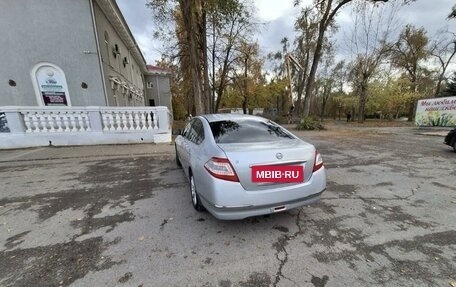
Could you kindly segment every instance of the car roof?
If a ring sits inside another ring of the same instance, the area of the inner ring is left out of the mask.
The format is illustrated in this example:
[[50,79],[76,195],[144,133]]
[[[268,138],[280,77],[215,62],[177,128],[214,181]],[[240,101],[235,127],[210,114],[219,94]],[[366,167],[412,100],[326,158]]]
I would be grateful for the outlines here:
[[222,121],[231,121],[242,120],[246,120],[251,119],[249,120],[265,121],[266,119],[262,117],[250,115],[240,114],[223,113],[219,114],[210,114],[202,115],[202,117],[206,119],[209,123],[213,122]]

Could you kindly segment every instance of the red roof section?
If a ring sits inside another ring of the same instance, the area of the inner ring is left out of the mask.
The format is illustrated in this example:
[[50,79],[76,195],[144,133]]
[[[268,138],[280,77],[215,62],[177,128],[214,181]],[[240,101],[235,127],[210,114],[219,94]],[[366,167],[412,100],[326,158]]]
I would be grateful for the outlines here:
[[168,69],[152,65],[146,65],[147,70],[151,72],[168,72],[169,74],[170,70]]

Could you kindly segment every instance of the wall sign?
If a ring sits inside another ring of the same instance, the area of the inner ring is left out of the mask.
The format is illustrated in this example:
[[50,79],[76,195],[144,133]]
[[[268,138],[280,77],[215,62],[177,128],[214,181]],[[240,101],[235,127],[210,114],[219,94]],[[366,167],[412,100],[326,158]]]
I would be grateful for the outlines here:
[[36,81],[36,85],[37,91],[39,95],[41,104],[47,106],[72,106],[69,98],[67,82],[64,73],[61,69],[54,65],[50,64],[42,64],[34,68],[34,77]]
[[421,126],[430,126],[451,127],[456,126],[456,97],[447,97],[445,98],[440,98],[426,99],[418,101],[417,109],[416,113],[415,120],[416,125]]

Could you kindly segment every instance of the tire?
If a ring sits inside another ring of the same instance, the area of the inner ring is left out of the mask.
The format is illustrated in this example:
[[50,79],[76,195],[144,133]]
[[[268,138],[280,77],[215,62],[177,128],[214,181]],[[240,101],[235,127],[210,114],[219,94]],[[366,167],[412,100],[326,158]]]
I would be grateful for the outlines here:
[[453,150],[456,154],[456,140],[454,140],[453,143]]
[[192,203],[193,207],[199,212],[201,212],[205,210],[204,206],[201,203],[199,195],[198,195],[194,179],[193,175],[190,172],[190,191]]
[[177,148],[175,144],[175,158],[176,164],[178,167],[182,167],[182,165],[179,158],[177,151]]

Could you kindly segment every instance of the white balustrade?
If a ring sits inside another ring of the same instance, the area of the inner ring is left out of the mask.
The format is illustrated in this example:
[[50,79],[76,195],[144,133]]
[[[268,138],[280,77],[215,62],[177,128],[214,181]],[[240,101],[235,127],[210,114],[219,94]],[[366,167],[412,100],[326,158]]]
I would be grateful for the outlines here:
[[82,114],[76,114],[75,118],[75,122],[76,126],[80,132],[85,131],[85,127],[84,124],[82,120]]
[[146,120],[145,114],[146,113],[142,112],[141,111],[140,116],[139,122],[140,122],[142,126],[140,127],[143,129],[147,129],[146,123],[145,118]]
[[[110,114],[104,113],[102,115],[102,122],[105,123],[110,122],[109,115]],[[109,131],[111,125],[103,125],[103,131],[105,132]]]
[[158,118],[154,113],[153,117],[154,129],[158,129],[159,127],[159,120]]
[[19,112],[22,116],[24,123],[26,133],[69,132],[90,131],[90,123],[87,111],[82,111],[78,110],[72,111],[54,111],[21,111]]
[[135,113],[134,116],[134,121],[136,126],[135,130],[141,130],[141,123],[139,117],[140,119],[140,113]]
[[52,133],[56,131],[55,128],[55,116],[54,118],[53,114],[48,114],[46,118],[47,118],[46,124],[50,127],[49,132],[53,132]]
[[5,114],[9,132],[0,132],[0,149],[49,145],[63,145],[106,144],[141,142],[169,142],[171,138],[171,131],[172,117],[166,107],[0,107],[0,112]]
[[116,120],[116,119],[113,114],[108,114],[109,122],[110,126],[109,127],[109,131],[111,131],[111,132],[116,130],[115,126]]
[[32,128],[31,127],[31,119],[27,114],[25,115],[24,115],[25,131],[26,132],[28,133],[31,132]]
[[69,120],[69,126],[70,132],[75,132],[77,131],[76,127],[76,123],[75,118],[73,114],[71,114],[68,116]]
[[69,123],[69,121],[67,113],[63,113],[62,115],[61,113],[61,116],[63,124],[63,131],[66,132],[70,132]]
[[31,115],[32,121],[31,119],[32,125],[32,132],[39,132],[40,130],[39,125],[39,121],[37,116],[36,113],[35,113]]
[[115,121],[114,123],[116,128],[113,130],[122,131],[123,124],[122,123],[122,112],[117,111],[113,113],[113,119],[115,119]]
[[[118,132],[131,132],[136,131],[155,130],[159,130],[159,117],[157,111],[152,108],[125,108],[107,109],[103,108],[102,112],[103,131]],[[168,117],[168,114],[166,110],[166,117]],[[166,118],[165,123],[169,121]]]
[[128,130],[134,130],[134,126],[133,113],[131,112],[126,112],[126,114],[128,118],[128,123],[129,127]]
[[58,126],[58,132],[62,132],[64,131],[63,126],[64,128],[64,120],[62,116],[62,113],[61,112],[57,112],[56,123]]
[[46,118],[43,112],[39,112],[36,114],[38,121],[38,125],[41,127],[40,131],[45,131],[47,127],[47,123]]
[[89,118],[88,114],[83,114],[83,122],[85,127],[85,131],[90,132],[92,130],[90,125]]
[[153,129],[151,117],[151,114],[147,112],[145,112],[145,118],[146,126],[147,130],[151,130]]

